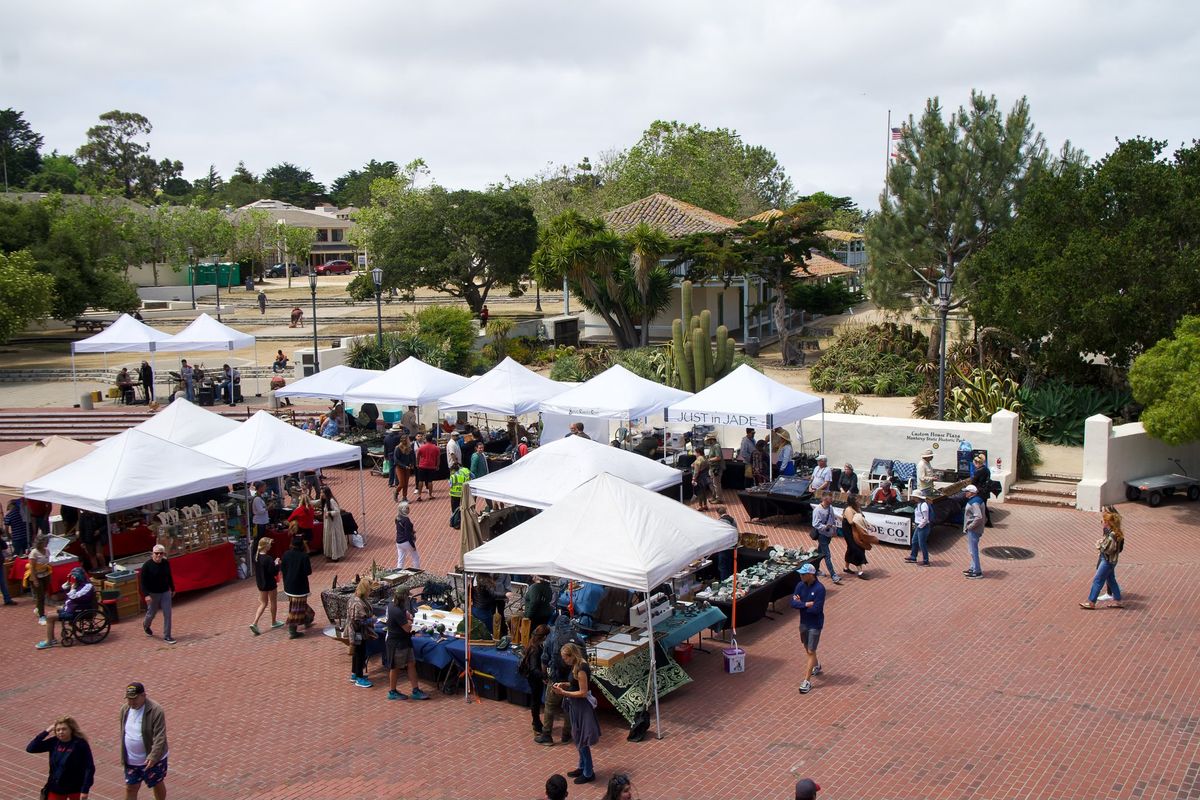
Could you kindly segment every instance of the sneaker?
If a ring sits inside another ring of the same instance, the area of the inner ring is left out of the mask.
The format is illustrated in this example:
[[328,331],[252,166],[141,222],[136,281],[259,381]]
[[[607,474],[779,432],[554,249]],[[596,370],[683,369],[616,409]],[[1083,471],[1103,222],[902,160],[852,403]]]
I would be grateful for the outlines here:
[[260,636],[261,632],[256,625],[252,624],[253,625],[249,625],[249,628],[252,632],[254,636]]
[[360,688],[371,688],[374,684],[369,680],[365,678],[355,678],[355,685]]
[[271,624],[271,630],[276,629],[284,627],[285,623],[276,621]]
[[42,626],[44,626],[48,623],[45,616],[39,616],[38,620],[38,624]]
[[812,688],[810,681],[806,680],[799,687],[799,693],[806,694],[810,692]]
[[831,582],[835,584],[839,584],[842,582],[840,576],[835,575],[831,577]]
[[981,579],[984,575],[980,572],[973,572],[965,576],[969,579]]
[[387,700],[405,700],[409,698],[406,695],[398,691],[394,690],[389,690],[387,694]]
[[149,637],[153,637],[153,633],[152,629],[148,626],[144,624],[143,629],[144,633]]
[[822,668],[820,664],[817,664],[813,669],[812,674],[814,677],[820,675],[822,672]]
[[4,605],[7,606],[14,606],[18,604],[15,600],[9,599],[8,599],[4,601]]
[[590,776],[585,776],[581,775],[573,779],[573,784],[585,784],[594,782],[596,779],[594,774]]
[[582,769],[577,769],[566,772],[566,777],[574,778],[583,775]]
[[357,681],[358,680],[358,676],[352,673],[349,678],[349,681],[353,683]]
[[549,746],[553,746],[554,742],[552,736],[548,732],[544,732],[536,737],[535,736],[534,742],[538,744]]
[[178,642],[174,637],[164,636],[164,642],[172,645]]
[[415,688],[411,690],[409,697],[413,700],[425,700],[429,699],[430,695],[429,695],[418,688]]
[[906,557],[902,560],[909,563],[916,563],[917,559],[914,557]]
[[966,575],[970,575],[975,571],[971,568],[970,568],[962,570],[962,574]]
[[1112,595],[1108,593],[1105,593],[1098,596],[1097,599],[1098,602],[1108,601],[1113,599]]
[[47,649],[56,646],[60,643],[56,640],[46,640],[38,642],[35,646],[38,650]]

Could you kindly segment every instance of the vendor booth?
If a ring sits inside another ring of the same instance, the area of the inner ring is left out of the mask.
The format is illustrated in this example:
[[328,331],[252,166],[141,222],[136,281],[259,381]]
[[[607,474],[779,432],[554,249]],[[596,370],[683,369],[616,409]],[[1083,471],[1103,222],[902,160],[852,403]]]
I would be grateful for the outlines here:
[[[158,344],[158,352],[231,351],[254,347],[256,367],[258,362],[255,336],[235,330],[206,314],[202,313],[185,328],[165,341]],[[223,392],[231,392],[232,402],[238,402],[240,387],[236,384],[232,387],[217,386],[214,402],[218,402]]]
[[468,378],[445,371],[427,364],[416,357],[410,356],[399,364],[373,378],[355,386],[344,394],[343,400],[347,407],[357,407],[364,403],[401,407],[414,406],[419,407],[442,399],[465,387],[472,381]]
[[51,436],[0,457],[0,494],[15,497],[22,496],[25,484],[72,462],[94,451],[93,445],[60,436]]
[[[645,598],[691,563],[736,544],[738,531],[725,523],[703,515],[672,500],[604,472],[572,490],[541,514],[464,555],[464,568],[471,572],[551,575],[640,592]],[[621,667],[609,673],[603,666],[595,670],[596,684],[617,709],[633,701],[628,690],[643,683],[635,659],[647,659],[649,694],[654,698],[656,726],[661,737],[658,721],[658,696],[689,680],[675,662],[668,664],[670,674],[660,683],[658,647],[647,646],[655,640],[654,621],[661,607],[653,598],[643,602],[644,635],[637,626],[588,644],[590,648],[612,652]],[[634,691],[635,696],[645,702],[646,694]]]
[[509,357],[507,357],[489,371],[459,390],[440,398],[439,407],[441,411],[470,411],[507,417],[537,412],[542,402],[562,393],[570,387],[533,372]]
[[[238,428],[239,422],[196,405],[183,398],[177,398],[166,407],[137,425],[134,429],[176,444],[192,447],[211,441]],[[116,437],[100,442],[99,447],[104,447]]]
[[300,379],[281,389],[276,389],[274,393],[277,398],[291,398],[296,397],[328,399],[343,399],[349,391],[367,382],[384,374],[382,370],[359,369],[343,365],[338,365]]
[[549,441],[565,435],[571,423],[601,420],[606,425],[630,426],[632,422],[660,416],[664,408],[690,397],[690,393],[640,377],[619,364],[614,364],[602,373],[541,403],[544,440]]

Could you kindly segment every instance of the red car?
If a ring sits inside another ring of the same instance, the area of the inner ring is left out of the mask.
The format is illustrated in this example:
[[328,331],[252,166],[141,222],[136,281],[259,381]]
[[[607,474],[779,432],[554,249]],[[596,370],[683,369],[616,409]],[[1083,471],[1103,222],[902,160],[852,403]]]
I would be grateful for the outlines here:
[[354,267],[352,263],[346,260],[332,260],[316,267],[316,275],[340,274],[344,275],[349,274],[353,271]]

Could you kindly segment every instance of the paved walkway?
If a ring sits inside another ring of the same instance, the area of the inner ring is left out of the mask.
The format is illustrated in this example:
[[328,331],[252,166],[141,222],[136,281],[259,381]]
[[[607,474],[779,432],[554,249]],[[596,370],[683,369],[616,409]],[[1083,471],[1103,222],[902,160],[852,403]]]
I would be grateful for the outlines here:
[[[938,531],[932,569],[904,564],[902,549],[882,545],[871,552],[870,579],[830,588],[821,654],[825,670],[808,696],[798,695],[799,647],[791,610],[738,631],[749,656],[745,675],[724,675],[719,654],[698,654],[687,668],[695,682],[669,696],[661,707],[665,738],[629,745],[620,719],[605,713],[595,759],[601,782],[571,797],[599,797],[612,772],[628,772],[642,799],[788,797],[796,776],[814,776],[825,788],[821,800],[856,798],[1200,798],[1199,670],[1197,507],[1183,502],[1160,507],[1126,506],[1129,543],[1118,569],[1129,606],[1124,610],[1078,610],[1090,582],[1099,523],[1095,514],[999,506],[983,544],[1028,546],[1036,555],[1026,561],[985,560],[985,580],[964,581],[965,546],[956,531]],[[141,679],[168,714],[171,754],[170,796],[176,800],[323,798],[514,798],[538,796],[546,776],[575,767],[573,747],[533,745],[526,711],[513,705],[436,695],[428,703],[387,703],[377,660],[372,664],[373,690],[351,685],[346,648],[318,634],[290,642],[279,630],[254,638],[247,629],[258,596],[248,581],[181,597],[175,608],[176,646],[145,638],[136,621],[121,621],[102,645],[38,652],[31,646],[45,631],[34,622],[31,600],[1,611],[0,797],[34,798],[44,779],[46,758],[24,754],[24,744],[58,714],[73,713],[91,738],[99,767],[93,800],[121,798],[117,712],[126,682]],[[384,480],[368,478],[368,546],[335,565],[314,558],[313,591],[392,561],[390,496]],[[458,533],[449,528],[445,494],[414,506],[418,545],[427,568],[447,571],[457,560]],[[334,471],[332,484],[345,505],[360,516],[356,475]],[[787,524],[750,526],[787,545],[808,542],[807,533]]]

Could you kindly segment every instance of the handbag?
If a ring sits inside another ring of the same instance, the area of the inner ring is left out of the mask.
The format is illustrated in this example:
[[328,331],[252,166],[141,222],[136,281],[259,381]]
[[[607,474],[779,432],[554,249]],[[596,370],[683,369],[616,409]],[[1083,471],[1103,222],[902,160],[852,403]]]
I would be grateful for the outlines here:
[[382,463],[381,470],[381,474],[387,474],[392,471],[393,465],[391,459],[385,458]]

